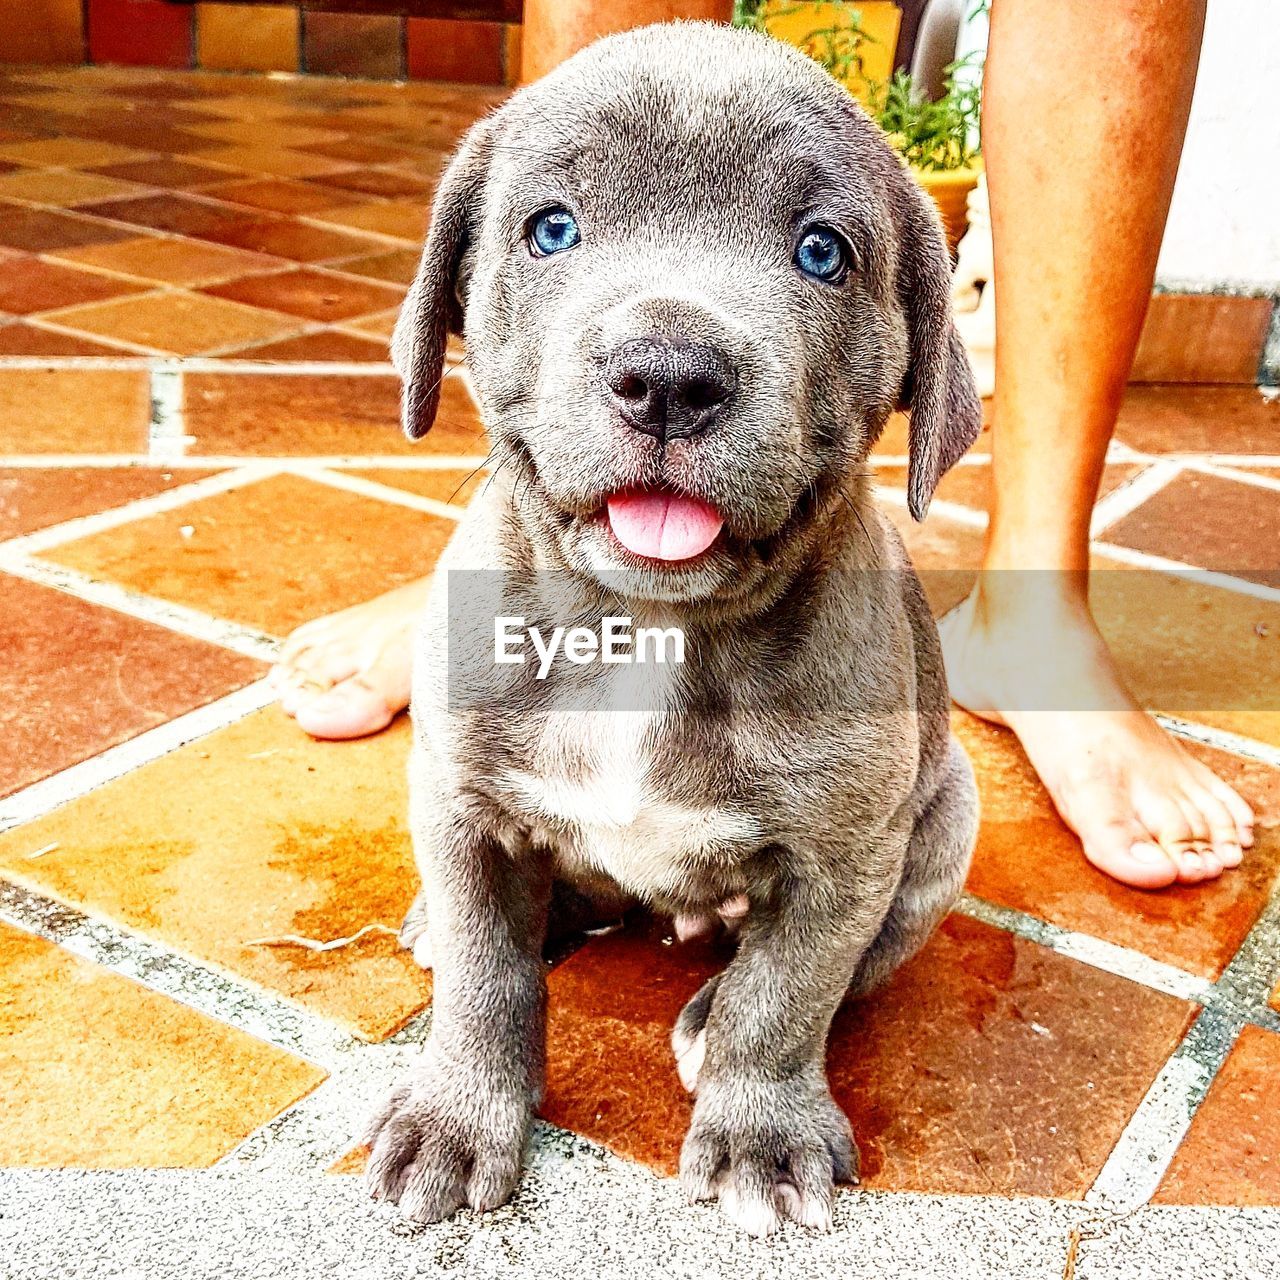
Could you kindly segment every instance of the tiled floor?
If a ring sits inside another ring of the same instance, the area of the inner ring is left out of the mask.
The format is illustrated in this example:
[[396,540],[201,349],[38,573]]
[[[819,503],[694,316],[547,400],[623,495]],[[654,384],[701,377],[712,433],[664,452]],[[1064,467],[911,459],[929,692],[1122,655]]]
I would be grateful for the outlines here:
[[[420,446],[402,438],[385,337],[412,270],[432,181],[451,138],[492,100],[484,90],[189,74],[13,71],[0,81],[0,647],[7,657],[0,707],[0,1166],[328,1166],[350,1150],[361,1110],[422,1033],[432,985],[389,936],[416,889],[405,825],[406,721],[363,743],[314,744],[270,704],[263,663],[291,627],[428,573],[474,486],[487,445],[462,373],[446,380],[440,423]],[[1097,509],[1097,609],[1138,692],[1260,809],[1259,841],[1242,868],[1208,887],[1148,895],[1125,890],[1089,869],[1009,734],[957,712],[956,726],[977,767],[985,812],[968,898],[883,994],[839,1014],[828,1057],[834,1089],[855,1122],[872,1191],[1057,1198],[1132,1207],[1145,1201],[1280,1206],[1280,1012],[1273,1006],[1280,927],[1280,584],[1277,580],[1280,402],[1248,389],[1133,388]],[[666,1043],[672,1018],[723,955],[673,944],[661,922],[637,920],[620,933],[588,939],[551,970],[549,1120],[667,1176],[689,1114]],[[980,552],[990,439],[984,436],[921,528],[900,520],[939,612],[963,595]],[[893,423],[878,452],[886,508],[903,517],[903,432]],[[353,940],[319,952],[288,939]]]

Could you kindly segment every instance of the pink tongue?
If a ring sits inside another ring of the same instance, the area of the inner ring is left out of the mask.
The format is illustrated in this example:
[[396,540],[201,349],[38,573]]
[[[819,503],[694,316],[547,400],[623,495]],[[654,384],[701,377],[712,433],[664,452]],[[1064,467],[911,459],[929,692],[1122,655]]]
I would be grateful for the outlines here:
[[610,527],[620,542],[633,553],[653,559],[668,561],[682,561],[697,556],[712,545],[723,526],[723,518],[713,507],[699,500],[671,493],[627,493],[611,496],[607,506]]

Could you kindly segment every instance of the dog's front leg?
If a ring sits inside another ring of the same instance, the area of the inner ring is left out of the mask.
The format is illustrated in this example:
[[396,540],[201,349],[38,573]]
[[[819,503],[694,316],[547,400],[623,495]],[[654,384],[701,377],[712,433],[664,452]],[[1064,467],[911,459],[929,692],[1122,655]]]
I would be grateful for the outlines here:
[[877,932],[892,892],[862,896],[853,911],[831,884],[792,879],[773,904],[752,908],[734,961],[686,1008],[674,1037],[694,1049],[681,1066],[696,1058],[696,1105],[679,1164],[682,1184],[690,1199],[717,1199],[730,1217],[752,1235],[769,1234],[786,1214],[806,1227],[829,1228],[835,1182],[856,1180],[859,1157],[848,1120],[830,1095],[823,1063],[829,1025],[858,961]]
[[472,815],[454,813],[415,831],[431,917],[434,970],[433,1017],[428,1043],[410,1076],[394,1091],[370,1127],[367,1182],[373,1196],[398,1202],[406,1218],[435,1222],[465,1205],[477,1210],[491,1209],[508,1199],[517,1184],[532,1112],[540,1098],[544,1069],[545,978],[541,955],[551,878],[548,858],[532,849],[514,855]]

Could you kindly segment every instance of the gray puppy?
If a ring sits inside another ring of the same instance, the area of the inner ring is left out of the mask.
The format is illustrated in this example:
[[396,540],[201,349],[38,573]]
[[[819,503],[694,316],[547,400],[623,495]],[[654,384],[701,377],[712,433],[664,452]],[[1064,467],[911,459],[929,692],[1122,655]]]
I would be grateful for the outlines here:
[[[922,519],[939,478],[978,434],[981,408],[950,316],[948,253],[934,212],[850,95],[801,53],[759,35],[705,24],[669,24],[603,40],[512,98],[468,133],[441,181],[422,263],[394,336],[408,434],[422,436],[435,415],[448,331],[463,331],[476,393],[500,464],[444,555],[416,648],[411,817],[436,974],[432,1030],[421,1060],[372,1123],[368,1186],[417,1221],[499,1205],[513,1193],[543,1076],[545,983],[541,954],[554,879],[601,901],[639,900],[682,919],[729,917],[740,927],[736,956],[681,1013],[673,1038],[683,1077],[697,1094],[679,1173],[689,1197],[716,1200],[749,1233],[766,1234],[786,1216],[818,1229],[830,1225],[834,1182],[856,1177],[857,1147],[824,1077],[824,1041],[841,999],[873,987],[920,947],[960,890],[976,836],[976,794],[970,767],[948,728],[948,701],[935,626],[897,535],[870,503],[863,460],[895,407],[910,408],[909,508]],[[601,666],[578,680],[538,680],[532,666],[513,668],[501,702],[459,701],[447,652],[465,571],[506,571],[505,612],[545,624],[618,615],[683,631],[692,660],[657,668],[618,711],[623,666]]]

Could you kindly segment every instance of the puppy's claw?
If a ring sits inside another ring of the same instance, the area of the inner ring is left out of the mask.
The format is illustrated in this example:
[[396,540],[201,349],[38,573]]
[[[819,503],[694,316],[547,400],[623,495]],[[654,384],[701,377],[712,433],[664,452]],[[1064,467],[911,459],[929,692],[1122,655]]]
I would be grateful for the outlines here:
[[690,1093],[695,1093],[698,1076],[705,1058],[705,1029],[699,1031],[691,1039],[677,1024],[672,1033],[672,1045],[676,1060],[677,1071],[683,1087]]

